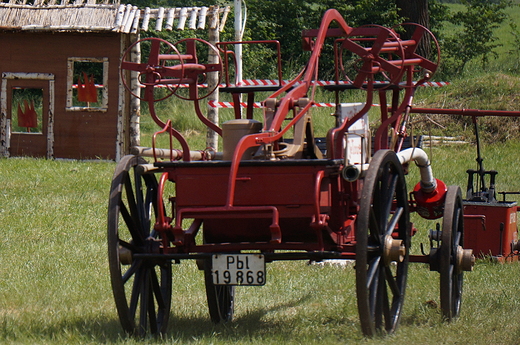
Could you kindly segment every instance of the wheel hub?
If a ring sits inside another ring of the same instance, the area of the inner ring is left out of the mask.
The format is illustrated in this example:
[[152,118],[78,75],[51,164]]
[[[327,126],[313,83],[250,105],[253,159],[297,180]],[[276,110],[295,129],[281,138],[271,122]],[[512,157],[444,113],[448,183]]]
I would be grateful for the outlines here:
[[119,246],[119,260],[122,265],[128,265],[132,264],[132,251],[125,247],[121,246]]
[[395,261],[399,263],[404,261],[404,258],[406,254],[406,248],[402,239],[395,239],[390,235],[386,235],[384,241],[384,250],[383,257],[385,265],[389,265],[390,263]]
[[459,273],[463,271],[472,271],[475,263],[475,257],[473,254],[473,250],[471,249],[463,249],[462,246],[458,246],[457,249],[456,254],[456,258],[455,258]]

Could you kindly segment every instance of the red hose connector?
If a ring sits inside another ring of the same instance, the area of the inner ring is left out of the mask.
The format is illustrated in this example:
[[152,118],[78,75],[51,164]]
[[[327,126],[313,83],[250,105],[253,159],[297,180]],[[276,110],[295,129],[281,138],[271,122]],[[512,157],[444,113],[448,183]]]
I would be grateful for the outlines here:
[[420,182],[414,187],[413,195],[417,205],[417,213],[422,217],[426,219],[437,219],[443,216],[445,197],[447,190],[446,184],[440,180],[436,179],[437,185],[433,191],[428,193],[424,191]]

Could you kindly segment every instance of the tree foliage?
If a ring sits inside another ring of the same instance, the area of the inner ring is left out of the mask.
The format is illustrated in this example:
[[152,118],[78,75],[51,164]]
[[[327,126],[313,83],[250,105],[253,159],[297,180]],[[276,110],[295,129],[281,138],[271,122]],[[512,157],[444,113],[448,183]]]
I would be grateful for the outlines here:
[[[310,53],[302,51],[301,30],[318,28],[324,13],[327,9],[334,8],[340,12],[350,26],[354,27],[367,24],[375,24],[390,27],[410,19],[401,17],[407,11],[401,11],[400,7],[419,4],[413,0],[383,0],[243,0],[247,9],[246,24],[243,40],[278,40],[281,45],[281,55],[286,78],[294,76],[307,62]],[[484,65],[491,58],[495,56],[494,49],[499,46],[494,30],[507,19],[506,8],[511,5],[512,0],[459,0],[464,6],[463,10],[451,14],[444,0],[429,0],[419,2],[428,6],[430,29],[440,41],[443,54],[445,72],[450,73],[463,70],[468,61],[478,58]],[[257,46],[247,45],[243,49],[244,65],[244,76],[252,78],[276,78],[276,51],[272,45]],[[181,7],[221,5],[233,5],[231,0],[175,0],[174,4],[169,0],[123,0],[139,7]],[[142,32],[141,37],[157,36],[173,42],[188,36],[206,38],[207,33],[198,31]],[[333,70],[332,41],[327,43],[323,50],[320,62],[320,75],[325,78],[331,76]],[[221,34],[221,41],[234,41],[234,15],[232,10],[229,14],[226,26]],[[452,34],[441,36],[442,28],[447,23],[455,27]]]
[[[247,25],[244,33],[243,40],[276,40],[280,42],[284,70],[291,74],[296,72],[304,66],[309,54],[302,51],[301,30],[318,28],[324,13],[327,9],[334,8],[342,13],[348,24],[352,26],[375,23],[382,25],[391,26],[399,22],[395,0],[323,0],[319,1],[297,0],[244,0],[247,11]],[[276,77],[276,72],[273,68],[276,56],[273,46],[249,46],[244,46],[244,75],[250,77]],[[163,38],[173,42],[188,35],[193,35],[203,38],[205,33],[181,32],[143,32],[140,36],[145,37],[152,35]],[[219,0],[175,0],[175,7],[192,6],[229,5],[231,1]],[[142,8],[147,7],[172,7],[171,0],[122,0]],[[221,34],[221,41],[234,41],[233,10],[229,15],[225,30]],[[321,72],[325,75],[331,73],[332,49],[329,43],[324,49],[323,54],[330,57],[322,59]]]
[[[269,39],[277,40],[281,42],[282,59],[285,71],[296,72],[306,64],[309,55],[302,50],[302,41],[301,36],[302,30],[318,28],[323,15],[327,9],[334,8],[340,12],[350,26],[357,26],[365,24],[377,23],[381,25],[391,26],[399,22],[399,18],[394,0],[353,0],[349,1],[327,0],[318,1],[290,0],[267,1],[263,0],[247,0],[248,12],[247,25],[244,39],[258,40]],[[271,67],[262,62],[264,56],[250,53],[247,57],[250,68],[247,72],[254,74],[269,72]],[[320,66],[320,74],[324,76],[330,75],[332,71],[332,45],[329,41],[323,50]]]
[[467,63],[476,58],[480,59],[484,68],[491,57],[497,57],[497,53],[493,50],[502,44],[497,43],[498,38],[494,32],[508,17],[506,8],[512,5],[512,1],[508,0],[497,0],[493,1],[485,0],[459,0],[465,6],[464,10],[455,12],[448,17],[448,22],[460,29],[454,31],[452,35],[446,37],[443,43],[443,46],[446,59],[446,68],[450,71],[463,71]]

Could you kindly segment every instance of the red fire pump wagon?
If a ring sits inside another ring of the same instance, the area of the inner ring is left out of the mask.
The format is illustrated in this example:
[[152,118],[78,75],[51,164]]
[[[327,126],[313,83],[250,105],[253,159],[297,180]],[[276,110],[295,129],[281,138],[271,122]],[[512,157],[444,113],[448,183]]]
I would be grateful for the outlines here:
[[[304,48],[311,53],[306,67],[292,80],[272,87],[248,86],[227,82],[218,90],[234,96],[248,94],[245,115],[239,110],[240,102],[235,102],[235,118],[219,126],[205,117],[201,110],[201,101],[216,89],[205,83],[211,72],[229,76],[234,55],[227,47],[237,42],[222,43],[215,47],[199,39],[185,39],[173,44],[161,39],[145,39],[138,43],[150,45],[145,62],[132,62],[130,51],[123,56],[121,67],[123,81],[128,73],[136,73],[145,90],[137,96],[148,102],[151,116],[160,129],[154,137],[152,148],[137,147],[119,162],[112,181],[108,214],[108,241],[111,282],[121,324],[127,332],[138,334],[166,332],[171,308],[172,264],[194,259],[203,271],[210,317],[215,322],[230,321],[233,315],[236,286],[258,286],[270,281],[264,265],[277,260],[355,260],[356,293],[361,329],[365,335],[395,331],[402,315],[409,262],[427,263],[440,274],[440,298],[443,315],[449,320],[460,314],[463,273],[472,269],[475,260],[471,250],[464,248],[464,202],[459,186],[449,186],[434,177],[427,154],[407,135],[407,124],[416,88],[428,81],[437,68],[439,57],[429,59],[419,54],[416,47],[425,39],[437,42],[426,28],[416,25],[412,39],[402,40],[396,30],[378,26],[350,27],[336,10],[330,10],[325,13],[319,29],[303,31]],[[194,149],[168,117],[156,111],[155,103],[171,94],[193,102],[195,116],[222,138],[223,151],[211,148]],[[326,41],[334,45],[336,81],[324,88],[334,93],[336,99],[335,122],[324,138],[315,138],[311,110],[315,103],[320,55]],[[432,246],[428,254],[410,254],[411,237],[417,230],[409,220],[412,212],[441,223],[440,230],[431,232]],[[420,171],[420,179],[410,198],[406,184],[404,167],[414,162]],[[271,93],[263,100],[263,117],[253,119],[254,96],[266,91]],[[370,126],[367,114],[376,96],[380,105],[378,119]],[[363,90],[364,102],[348,104],[348,93]],[[169,148],[157,148],[157,139],[162,133],[169,137]],[[348,78],[347,61],[354,61],[356,74]],[[218,58],[212,61],[205,61],[208,51]]]

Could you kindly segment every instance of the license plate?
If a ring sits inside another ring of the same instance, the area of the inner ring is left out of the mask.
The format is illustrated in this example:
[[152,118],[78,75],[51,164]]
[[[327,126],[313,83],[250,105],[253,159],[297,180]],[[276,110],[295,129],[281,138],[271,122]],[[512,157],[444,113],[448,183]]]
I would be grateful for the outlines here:
[[265,265],[265,260],[263,255],[257,254],[217,254],[212,256],[212,269],[213,283],[216,285],[230,285],[255,286],[264,285],[266,280]]

